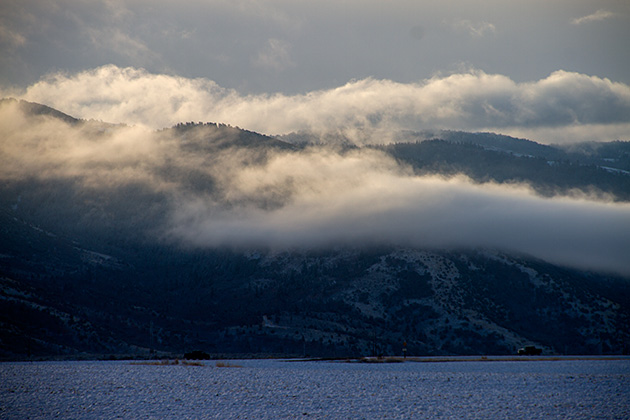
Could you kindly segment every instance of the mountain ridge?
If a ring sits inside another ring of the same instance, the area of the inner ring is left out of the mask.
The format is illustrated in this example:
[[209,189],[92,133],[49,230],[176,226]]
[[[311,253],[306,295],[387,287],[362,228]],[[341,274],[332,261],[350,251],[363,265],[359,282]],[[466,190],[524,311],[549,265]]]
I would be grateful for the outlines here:
[[[190,195],[194,207],[209,201],[214,218],[233,212],[260,211],[266,214],[295,200],[290,193],[300,186],[301,172],[288,170],[289,176],[246,184],[269,174],[259,169],[280,162],[280,168],[314,149],[226,125],[186,123],[156,132],[152,137],[116,137],[117,130],[129,129],[113,125],[88,141],[106,150],[113,144],[119,160],[90,161],[85,177],[53,171],[77,164],[63,156],[62,164],[46,169],[56,176],[41,176],[33,172],[4,179],[0,192],[0,358],[6,360],[95,357],[176,357],[196,348],[215,355],[356,356],[400,353],[405,341],[410,355],[514,354],[520,346],[535,344],[547,354],[629,354],[630,348],[630,282],[625,276],[560,266],[517,252],[484,248],[439,249],[385,244],[297,248],[219,246],[199,247],[172,240],[160,227],[172,223],[172,208]],[[556,169],[543,157],[514,156],[504,151],[486,150],[481,145],[432,140],[368,147],[410,167],[415,174],[469,175],[475,182],[529,182],[515,176],[515,167],[531,178],[530,164]],[[569,162],[565,165],[588,179],[592,171],[616,182],[615,188],[600,189],[622,201],[628,191],[623,173],[613,174]],[[550,181],[548,196],[582,186],[575,181],[563,190],[553,172],[541,172]],[[33,105],[26,108],[26,122],[31,111],[73,125],[75,120]],[[356,147],[322,155],[326,158],[347,155],[356,160]],[[505,174],[496,170],[507,166]]]

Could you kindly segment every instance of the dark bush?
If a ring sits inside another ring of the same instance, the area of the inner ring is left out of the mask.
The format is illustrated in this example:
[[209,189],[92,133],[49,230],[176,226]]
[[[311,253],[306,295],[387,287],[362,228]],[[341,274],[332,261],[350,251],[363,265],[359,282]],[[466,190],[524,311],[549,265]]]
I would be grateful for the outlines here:
[[210,356],[208,353],[198,350],[193,351],[188,353],[185,353],[184,358],[190,360],[210,360]]

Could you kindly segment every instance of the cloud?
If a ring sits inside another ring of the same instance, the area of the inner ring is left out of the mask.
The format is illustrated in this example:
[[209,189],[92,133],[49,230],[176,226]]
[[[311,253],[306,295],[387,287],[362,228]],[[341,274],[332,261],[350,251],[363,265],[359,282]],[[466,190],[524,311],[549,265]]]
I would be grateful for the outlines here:
[[[308,2],[304,1],[200,0],[181,2],[170,0],[127,0],[105,1],[65,0],[5,0],[0,3],[0,27],[5,28],[3,50],[6,56],[10,45],[15,45],[7,58],[0,54],[0,84],[24,86],[35,82],[51,71],[61,70],[73,73],[108,64],[146,68],[149,72],[208,78],[225,87],[238,89],[242,94],[281,92],[291,94],[331,88],[354,78],[372,77],[410,83],[430,77],[436,72],[452,70],[462,61],[490,73],[502,73],[517,81],[538,79],[559,68],[611,77],[615,80],[630,83],[627,73],[630,57],[619,40],[627,38],[628,28],[624,19],[609,19],[607,31],[577,31],[568,22],[584,13],[576,0],[556,0],[553,8],[539,0],[510,5],[487,0],[473,4],[468,0],[442,2],[362,0]],[[598,7],[621,17],[627,13],[627,6],[615,0],[601,0]],[[282,77],[270,77],[280,67]],[[531,22],[536,22],[536,31],[531,32]]]
[[94,48],[101,50],[109,51],[117,55],[125,57],[133,57],[136,62],[143,63],[148,63],[159,59],[159,55],[152,51],[141,39],[133,37],[117,28],[98,29],[90,28],[85,31],[89,37]]
[[25,36],[24,36],[18,32],[12,30],[3,25],[0,25],[0,45],[4,45],[9,48],[18,48],[26,44],[27,41]]
[[269,70],[281,71],[296,64],[290,58],[290,45],[288,42],[278,39],[273,38],[268,40],[263,48],[259,51],[257,55],[253,60],[254,65],[261,68]]
[[141,69],[129,68],[121,68],[110,65],[72,75],[61,73],[53,74],[30,86],[23,95],[24,99],[46,104],[78,117],[99,119],[110,122],[119,122],[161,128],[185,121],[211,119],[213,107],[226,96],[232,94],[229,90],[223,89],[207,79],[191,79],[168,75],[150,74]]
[[483,21],[479,22],[473,22],[467,19],[460,19],[455,21],[452,25],[454,29],[467,31],[471,36],[476,37],[482,37],[489,34],[496,34],[496,28],[494,24],[487,22]]
[[571,21],[571,24],[575,25],[579,25],[592,22],[601,21],[611,18],[615,16],[615,14],[606,10],[600,9],[595,12],[595,13],[585,16],[578,18],[576,18]]
[[[15,102],[4,102],[0,108],[0,177],[2,183],[20,179],[67,180],[86,190],[107,192],[95,195],[106,200],[130,184],[161,195],[162,214],[167,214],[163,225],[151,227],[152,233],[187,246],[288,249],[379,244],[450,249],[483,247],[529,254],[554,263],[575,267],[616,272],[630,276],[630,261],[626,258],[630,244],[630,204],[592,200],[587,197],[539,197],[525,185],[476,184],[463,177],[447,179],[429,176],[418,176],[383,153],[369,148],[341,151],[327,147],[279,151],[254,160],[252,151],[236,148],[208,149],[209,137],[190,132],[185,139],[171,131],[153,131],[140,127],[112,126],[94,122],[72,126],[48,116],[26,117]],[[131,206],[142,206],[140,195],[132,202],[122,201]]]
[[[202,200],[186,200],[175,215],[171,234],[197,246],[219,246],[289,248],[313,248],[346,245],[353,246],[375,244],[451,249],[482,247],[526,253],[558,264],[630,274],[630,268],[625,255],[629,246],[630,206],[583,201],[565,198],[545,199],[536,196],[525,187],[490,185],[475,185],[465,178],[447,179],[400,175],[398,168],[370,169],[369,159],[352,162],[355,157],[337,157],[326,162],[292,156],[279,159],[263,170],[282,167],[311,169],[314,175],[301,180],[287,204],[271,211],[250,207],[225,210]],[[334,181],[323,176],[332,169]]]
[[46,115],[35,116],[25,115],[16,101],[3,101],[0,106],[0,180],[17,180],[32,177],[42,179],[75,179],[88,188],[108,188],[130,183],[140,183],[151,185],[153,189],[161,189],[148,167],[157,167],[168,157],[167,151],[171,147],[170,143],[144,128],[120,126],[116,127],[95,122],[85,125],[74,126]]
[[435,77],[416,83],[401,83],[370,78],[351,81],[342,86],[295,95],[274,94],[242,95],[234,90],[222,88],[211,80],[200,78],[193,79],[162,74],[152,74],[142,69],[124,68],[110,65],[73,74],[55,73],[28,87],[21,96],[25,99],[49,105],[75,116],[161,128],[185,121],[211,121],[227,123],[267,134],[281,134],[303,130],[318,132],[340,132],[358,142],[388,142],[388,133],[394,130],[447,129],[495,131],[507,134],[518,132],[544,133],[550,137],[533,139],[542,142],[567,141],[561,130],[568,129],[580,139],[611,140],[628,137],[627,127],[630,122],[630,86],[607,79],[559,70],[538,81],[517,83],[506,76],[475,71]]

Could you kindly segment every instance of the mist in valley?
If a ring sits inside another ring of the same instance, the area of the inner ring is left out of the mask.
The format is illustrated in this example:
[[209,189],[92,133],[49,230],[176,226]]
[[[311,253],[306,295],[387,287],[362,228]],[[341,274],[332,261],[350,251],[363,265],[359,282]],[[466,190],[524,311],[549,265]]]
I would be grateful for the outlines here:
[[[526,183],[477,182],[462,174],[447,176],[436,174],[418,175],[411,166],[374,147],[345,147],[333,144],[295,145],[221,124],[185,124],[157,131],[141,126],[114,125],[91,121],[69,122],[48,114],[28,114],[19,101],[4,101],[0,110],[0,127],[2,146],[0,175],[5,183],[63,181],[77,193],[91,196],[93,209],[106,208],[111,219],[144,218],[142,235],[156,241],[201,248],[272,249],[316,249],[344,246],[396,245],[431,249],[492,248],[531,255],[560,265],[630,274],[627,252],[630,247],[630,203],[615,201],[612,197],[580,190],[543,197]],[[132,187],[136,193],[124,196]]]

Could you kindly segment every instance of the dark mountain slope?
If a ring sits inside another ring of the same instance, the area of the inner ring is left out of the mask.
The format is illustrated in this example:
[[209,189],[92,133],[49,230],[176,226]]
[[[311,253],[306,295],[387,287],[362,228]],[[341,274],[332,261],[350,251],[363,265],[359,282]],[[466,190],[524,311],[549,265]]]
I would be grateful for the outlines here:
[[228,148],[243,148],[251,150],[277,149],[294,150],[295,146],[277,139],[254,132],[224,124],[216,123],[181,123],[171,128],[159,131],[168,136],[175,136],[180,138],[185,147],[197,152],[206,151],[215,151]]
[[[45,117],[60,120],[59,132],[79,124],[91,144],[115,145],[116,160],[89,158],[87,170],[71,172],[77,163],[63,156],[60,164],[43,164],[47,172],[24,171],[28,176],[7,175],[0,184],[0,357],[7,359],[126,356],[141,357],[179,356],[195,348],[219,355],[270,355],[354,356],[399,353],[405,340],[410,354],[514,354],[517,348],[531,343],[544,348],[546,353],[622,354],[630,350],[630,283],[628,279],[560,267],[525,256],[490,250],[431,250],[392,246],[337,247],[310,251],[253,249],[199,248],[171,239],[166,229],[182,196],[208,204],[215,213],[277,205],[286,198],[269,186],[273,203],[262,202],[255,187],[251,197],[237,191],[242,173],[255,170],[277,156],[297,157],[302,148],[237,128],[213,124],[185,124],[158,132],[155,137],[136,137],[124,127],[99,125],[94,131],[85,120],[77,124],[52,111]],[[553,191],[561,187],[546,160],[509,154],[471,144],[432,141],[388,146],[381,149],[412,166],[420,173],[465,173],[479,181],[511,182],[518,179],[534,183],[536,171]],[[569,165],[588,179],[590,166]],[[128,142],[144,151],[127,158]],[[570,179],[565,188],[583,185]],[[629,192],[622,182],[618,195]]]
[[[525,156],[494,150],[489,150],[479,145],[471,143],[454,143],[443,140],[429,140],[417,143],[400,143],[379,147],[401,162],[411,165],[418,174],[431,174],[436,173],[450,176],[462,173],[479,182],[513,183],[517,182],[530,184],[538,193],[547,196],[558,194],[566,194],[575,189],[589,193],[609,194],[619,201],[630,201],[630,174],[610,170],[596,164],[581,164],[577,158],[554,161],[549,161],[546,157]],[[584,156],[583,161],[588,161]]]
[[499,134],[482,132],[476,133],[446,130],[415,132],[403,132],[399,134],[397,143],[416,143],[428,139],[438,139],[453,143],[477,145],[487,150],[507,153],[518,156],[526,156],[543,158],[547,160],[561,160],[565,157],[565,153],[558,147],[540,144],[530,140],[517,138]]
[[[586,143],[568,146],[544,145],[530,140],[492,133],[474,133],[446,130],[426,131],[417,132],[409,131],[398,132],[394,136],[394,143],[372,147],[386,152],[401,162],[412,166],[417,174],[439,174],[447,176],[465,174],[477,182],[522,183],[530,184],[537,192],[545,196],[569,193],[578,189],[588,194],[607,195],[617,201],[630,201],[630,142]],[[306,132],[299,132],[278,137],[283,140],[298,146],[334,143],[349,148],[358,147],[342,135],[328,134],[321,136]]]
[[36,103],[34,103],[22,100],[18,100],[11,98],[0,98],[0,107],[13,104],[17,104],[24,114],[30,116],[48,116],[65,122],[74,125],[80,123],[81,120],[68,115],[48,106]]
[[[628,298],[630,289],[626,280],[559,268],[541,261],[491,252],[441,252],[399,248],[270,253],[257,252],[241,253],[226,250],[189,251],[163,246],[118,247],[117,256],[86,248],[21,221],[4,221],[11,235],[18,234],[24,243],[3,245],[0,272],[3,300],[1,347],[3,358],[97,355],[180,355],[189,349],[200,349],[215,354],[280,354],[330,356],[352,356],[399,353],[403,340],[407,342],[410,355],[465,354],[512,354],[522,345],[535,344],[554,354],[620,354],[628,351],[630,342]],[[25,253],[16,255],[16,247]]]
[[575,145],[567,146],[563,148],[572,161],[586,164],[597,165],[602,167],[611,172],[618,173],[626,173],[630,172],[630,142],[625,141],[615,141],[606,143],[584,143]]

